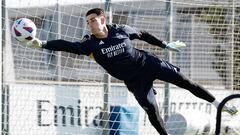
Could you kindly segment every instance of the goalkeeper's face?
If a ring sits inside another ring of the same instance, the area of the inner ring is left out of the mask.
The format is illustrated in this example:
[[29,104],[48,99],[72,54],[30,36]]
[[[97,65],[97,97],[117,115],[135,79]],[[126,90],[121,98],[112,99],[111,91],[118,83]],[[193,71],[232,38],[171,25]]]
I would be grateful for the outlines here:
[[105,21],[106,23],[106,21],[104,16],[102,15],[96,16],[98,15],[94,13],[87,16],[87,22],[88,28],[91,33],[95,35],[102,35],[104,33],[103,30],[106,25]]

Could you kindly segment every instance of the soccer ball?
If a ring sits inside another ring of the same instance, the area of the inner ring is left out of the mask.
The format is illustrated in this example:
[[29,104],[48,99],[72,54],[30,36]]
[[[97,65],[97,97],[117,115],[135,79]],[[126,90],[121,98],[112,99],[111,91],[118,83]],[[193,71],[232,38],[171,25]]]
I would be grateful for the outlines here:
[[19,18],[21,19],[17,19],[12,26],[12,29],[11,29],[13,37],[20,42],[25,42],[25,43],[32,40],[36,35],[36,29],[37,29],[35,24],[30,19],[26,18]]

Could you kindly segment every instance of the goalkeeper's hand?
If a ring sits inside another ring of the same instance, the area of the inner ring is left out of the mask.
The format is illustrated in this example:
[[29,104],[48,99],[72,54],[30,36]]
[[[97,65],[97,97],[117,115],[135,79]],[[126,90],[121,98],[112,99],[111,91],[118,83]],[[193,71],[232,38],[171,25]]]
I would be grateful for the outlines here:
[[177,52],[180,52],[180,49],[186,47],[186,44],[180,41],[174,41],[176,42],[171,42],[166,44],[166,49]]
[[27,46],[34,48],[41,48],[43,43],[42,41],[37,38],[32,39],[31,41],[27,42]]

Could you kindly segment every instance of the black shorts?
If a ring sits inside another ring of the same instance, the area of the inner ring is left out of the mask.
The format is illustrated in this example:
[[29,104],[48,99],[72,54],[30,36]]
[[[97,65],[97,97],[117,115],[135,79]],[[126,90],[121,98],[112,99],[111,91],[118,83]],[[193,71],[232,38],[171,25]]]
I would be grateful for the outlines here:
[[[156,79],[172,83],[174,83],[175,78],[179,78],[179,76],[181,76],[179,68],[173,65],[166,61],[161,60],[154,56],[151,56],[151,55],[147,57],[146,61],[142,70],[138,75],[131,80],[125,81],[124,82],[126,85],[129,91],[133,93],[135,97],[141,106],[147,108],[152,108],[153,104],[151,103],[151,99],[155,99],[154,95],[150,94],[153,90],[153,92],[156,96],[156,90],[153,89],[153,81]],[[151,97],[148,96],[151,95]]]
[[132,79],[124,82],[129,90],[130,91],[134,93],[134,95],[140,92],[140,93],[145,94],[152,88],[154,79],[157,79],[171,83],[175,82],[174,81],[174,78],[177,78],[182,75],[180,73],[180,68],[171,64],[168,62],[160,59],[154,56],[150,55],[148,55],[145,62],[144,66],[139,74]]

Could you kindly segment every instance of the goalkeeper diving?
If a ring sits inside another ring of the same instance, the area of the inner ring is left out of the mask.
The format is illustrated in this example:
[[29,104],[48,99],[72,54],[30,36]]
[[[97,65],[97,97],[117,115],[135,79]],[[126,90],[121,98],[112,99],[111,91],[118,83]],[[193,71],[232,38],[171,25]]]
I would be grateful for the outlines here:
[[[26,44],[29,46],[35,48],[43,48],[56,51],[64,51],[80,55],[84,55],[93,57],[97,63],[103,67],[108,73],[119,80],[123,80],[129,91],[132,92],[139,104],[146,112],[151,123],[160,135],[167,135],[162,118],[160,116],[159,109],[155,98],[156,92],[153,87],[153,81],[157,79],[170,83],[187,90],[197,97],[207,101],[218,107],[219,103],[212,94],[208,92],[205,88],[187,78],[180,72],[180,68],[171,64],[167,61],[160,59],[154,55],[146,51],[133,47],[131,40],[137,39],[159,47],[173,51],[178,52],[183,48],[186,47],[185,43],[178,41],[168,43],[159,39],[146,31],[142,31],[127,25],[111,24],[106,24],[106,17],[103,9],[97,8],[93,8],[86,13],[86,20],[88,28],[91,34],[85,35],[81,41],[77,42],[71,42],[59,39],[60,40],[53,40],[44,42],[36,38]],[[233,114],[237,113],[237,109],[225,106],[224,111]]]

